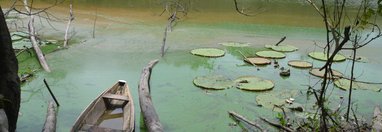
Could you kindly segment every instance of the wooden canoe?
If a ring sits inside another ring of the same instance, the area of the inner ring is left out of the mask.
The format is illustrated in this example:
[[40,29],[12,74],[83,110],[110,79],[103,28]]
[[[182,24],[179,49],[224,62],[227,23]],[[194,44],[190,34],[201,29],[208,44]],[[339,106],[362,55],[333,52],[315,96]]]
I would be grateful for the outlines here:
[[80,131],[89,132],[87,131],[96,132],[109,132],[113,131],[113,132],[117,131],[130,132],[134,131],[135,124],[134,109],[133,101],[126,81],[120,80],[116,84],[99,95],[81,114],[77,119],[70,132],[82,132]]

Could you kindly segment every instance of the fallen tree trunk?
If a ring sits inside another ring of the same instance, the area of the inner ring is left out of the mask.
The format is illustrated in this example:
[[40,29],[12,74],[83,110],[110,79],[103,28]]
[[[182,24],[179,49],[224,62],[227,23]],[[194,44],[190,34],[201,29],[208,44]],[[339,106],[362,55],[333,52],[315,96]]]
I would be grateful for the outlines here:
[[158,61],[159,60],[154,60],[150,62],[149,62],[147,66],[143,69],[141,76],[140,82],[138,87],[139,99],[139,100],[141,111],[142,112],[145,124],[149,132],[162,132],[164,131],[154,107],[152,102],[150,92],[150,88],[149,84],[151,71],[154,66]]
[[56,108],[53,102],[51,101],[50,101],[48,106],[46,119],[44,124],[44,128],[43,128],[42,132],[55,132],[56,130]]
[[30,39],[32,43],[32,45],[36,53],[41,66],[42,66],[45,71],[50,72],[50,69],[47,63],[44,55],[41,50],[39,46],[36,38],[36,34],[34,26],[34,15],[32,13],[31,9],[28,4],[27,0],[24,0],[24,6],[28,13],[29,13],[30,19],[28,23],[28,29],[30,37]]
[[265,130],[260,127],[260,125],[258,125],[258,124],[251,121],[245,118],[245,117],[238,114],[232,111],[228,111],[229,115],[235,118],[236,121],[243,121],[250,125],[254,126],[260,130],[262,132],[266,132]]

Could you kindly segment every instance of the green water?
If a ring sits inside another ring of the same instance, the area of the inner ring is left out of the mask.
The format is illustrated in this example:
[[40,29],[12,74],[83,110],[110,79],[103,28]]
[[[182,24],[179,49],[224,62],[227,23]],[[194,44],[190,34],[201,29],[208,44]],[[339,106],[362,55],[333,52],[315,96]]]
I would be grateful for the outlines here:
[[[268,11],[255,17],[246,17],[238,15],[233,9],[232,1],[196,1],[196,5],[186,18],[179,22],[167,38],[168,51],[164,58],[159,57],[164,28],[167,22],[167,16],[158,16],[160,11],[158,3],[149,0],[137,1],[115,1],[99,0],[95,1],[79,0],[75,6],[76,20],[74,24],[77,36],[80,40],[70,48],[46,55],[53,73],[39,72],[34,80],[22,86],[22,101],[17,131],[40,131],[44,122],[46,111],[47,101],[51,99],[42,81],[45,77],[49,83],[60,103],[57,126],[58,131],[69,131],[77,117],[90,102],[105,89],[111,86],[119,79],[127,80],[134,99],[137,131],[144,131],[140,113],[137,88],[142,68],[151,60],[160,59],[158,64],[154,67],[151,79],[151,95],[160,119],[166,131],[241,131],[240,126],[228,126],[234,121],[228,117],[227,111],[235,111],[255,121],[260,116],[272,119],[278,114],[269,109],[258,107],[255,101],[256,96],[263,93],[242,91],[235,88],[219,91],[210,91],[201,89],[191,84],[194,77],[212,74],[221,74],[233,79],[243,75],[253,75],[272,80],[275,84],[273,91],[284,90],[301,90],[303,94],[307,88],[303,85],[314,85],[319,79],[309,75],[308,70],[291,68],[291,76],[287,78],[279,77],[279,72],[270,65],[265,67],[259,67],[259,71],[255,68],[244,64],[240,55],[235,50],[244,50],[248,53],[253,53],[262,48],[264,44],[274,44],[283,36],[287,36],[286,44],[294,45],[300,48],[297,52],[287,54],[287,58],[279,60],[280,65],[286,67],[288,60],[301,59],[313,62],[315,66],[321,66],[324,62],[314,61],[305,54],[320,48],[312,46],[314,42],[321,43],[325,40],[321,20],[311,7],[298,2],[286,1],[278,1],[274,2],[258,1],[251,4],[267,7]],[[376,56],[382,48],[378,40],[371,45],[361,50],[358,54],[369,57],[371,63],[357,63],[356,76],[361,80],[381,82],[382,71],[378,70],[382,64],[380,57]],[[353,94],[353,99],[357,105],[358,111],[366,118],[370,118],[373,106],[377,104],[382,105],[382,98],[381,93],[361,90],[356,90]],[[206,58],[190,55],[189,50],[200,47],[216,47],[227,51],[226,56],[219,58]],[[238,49],[226,48],[216,43],[226,41],[251,42],[251,49]],[[349,76],[350,62],[346,61],[334,64],[334,68]],[[58,36],[62,36],[66,23],[57,23],[58,28],[62,31],[53,31],[46,27],[41,30],[44,34],[54,34]],[[347,92],[330,87],[334,99],[339,96],[347,96]],[[96,7],[98,14],[98,20],[94,40],[92,36],[93,21]],[[61,6],[52,9],[59,15],[66,16],[63,11],[68,7]],[[297,102],[305,104],[305,96],[297,97]]]

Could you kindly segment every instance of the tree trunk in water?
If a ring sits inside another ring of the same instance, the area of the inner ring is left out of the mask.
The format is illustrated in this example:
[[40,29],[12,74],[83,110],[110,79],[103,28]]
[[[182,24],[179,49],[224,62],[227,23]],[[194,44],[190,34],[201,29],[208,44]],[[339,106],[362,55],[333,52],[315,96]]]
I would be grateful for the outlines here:
[[69,19],[67,25],[65,34],[64,38],[64,42],[63,47],[67,47],[69,39],[68,37],[68,33],[70,28],[71,23],[74,19],[73,14],[72,2],[71,0],[70,7],[70,12]]
[[20,81],[18,75],[18,62],[12,47],[12,43],[11,39],[10,34],[7,27],[4,15],[0,6],[0,93],[3,97],[0,101],[3,102],[2,108],[4,109],[8,119],[9,131],[14,132],[16,128],[16,125],[19,111],[20,103]]
[[379,132],[381,132],[382,130],[382,115],[379,105],[377,106],[375,106],[374,113],[372,120],[372,131]]
[[34,27],[34,15],[30,14],[32,13],[30,8],[29,8],[27,0],[24,0],[24,6],[27,11],[30,15],[30,19],[28,25],[28,29],[30,37],[30,39],[32,43],[32,45],[36,53],[41,66],[42,66],[45,71],[50,72],[50,69],[47,63],[44,55],[41,50],[39,46],[35,34],[36,36],[36,33]]
[[152,102],[151,99],[149,82],[150,78],[151,71],[153,67],[158,61],[159,60],[152,60],[143,70],[141,76],[140,82],[138,88],[139,98],[140,106],[144,119],[145,124],[149,132],[162,132],[164,131],[162,126],[159,120],[159,118],[156,112]]
[[50,100],[48,107],[46,119],[44,124],[44,128],[43,128],[42,132],[55,132],[56,130],[56,108],[53,102],[51,101]]

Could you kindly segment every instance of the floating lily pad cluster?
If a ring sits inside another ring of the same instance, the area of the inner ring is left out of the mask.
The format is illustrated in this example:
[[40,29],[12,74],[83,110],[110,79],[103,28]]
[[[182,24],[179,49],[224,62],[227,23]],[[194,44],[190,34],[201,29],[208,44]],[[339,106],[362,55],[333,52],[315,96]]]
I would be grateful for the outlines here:
[[217,90],[221,90],[226,89],[231,87],[235,87],[239,89],[251,91],[263,91],[272,89],[274,87],[274,83],[272,81],[253,76],[244,76],[240,77],[233,81],[221,75],[209,75],[205,76],[202,76],[194,78],[193,83],[197,86],[201,88],[208,89]]

